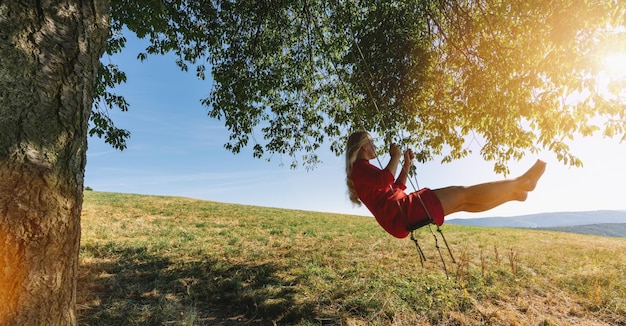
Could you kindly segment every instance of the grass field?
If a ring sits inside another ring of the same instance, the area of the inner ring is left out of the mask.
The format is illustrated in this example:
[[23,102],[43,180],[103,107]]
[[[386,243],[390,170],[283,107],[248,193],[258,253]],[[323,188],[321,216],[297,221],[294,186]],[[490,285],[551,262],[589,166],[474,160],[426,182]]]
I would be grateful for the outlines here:
[[450,226],[442,227],[457,262],[453,265],[447,252],[443,252],[450,275],[447,279],[430,231],[425,227],[418,235],[427,260],[422,268],[414,246],[409,239],[400,240],[387,235],[372,218],[227,204],[181,198],[132,195],[86,191],[82,216],[82,234],[77,298],[80,325],[452,325],[626,325],[626,239],[609,238],[543,231]]

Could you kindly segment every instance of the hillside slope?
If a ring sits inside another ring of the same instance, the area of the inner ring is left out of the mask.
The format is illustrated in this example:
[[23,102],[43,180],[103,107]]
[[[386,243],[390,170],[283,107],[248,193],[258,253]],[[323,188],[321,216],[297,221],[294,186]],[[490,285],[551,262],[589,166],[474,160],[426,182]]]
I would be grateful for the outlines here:
[[98,325],[625,325],[626,319],[626,239],[600,237],[524,229],[493,228],[447,225],[443,229],[457,263],[442,251],[451,278],[446,278],[432,235],[426,227],[417,233],[427,260],[422,268],[411,241],[395,239],[384,232],[372,218],[226,204],[182,198],[130,195],[87,191],[85,195],[78,286],[79,325]]

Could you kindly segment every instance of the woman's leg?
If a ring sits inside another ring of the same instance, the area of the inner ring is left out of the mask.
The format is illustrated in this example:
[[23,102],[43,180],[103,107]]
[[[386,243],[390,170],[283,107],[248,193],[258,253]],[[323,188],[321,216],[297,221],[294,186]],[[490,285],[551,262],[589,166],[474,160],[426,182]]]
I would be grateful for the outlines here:
[[448,215],[459,211],[476,212],[482,212],[496,207],[506,202],[515,200],[520,201],[526,200],[528,192],[534,190],[535,186],[545,170],[546,163],[542,161],[538,160],[525,174],[517,178],[480,184],[466,187],[462,186],[453,186],[434,190],[443,207],[444,215]]

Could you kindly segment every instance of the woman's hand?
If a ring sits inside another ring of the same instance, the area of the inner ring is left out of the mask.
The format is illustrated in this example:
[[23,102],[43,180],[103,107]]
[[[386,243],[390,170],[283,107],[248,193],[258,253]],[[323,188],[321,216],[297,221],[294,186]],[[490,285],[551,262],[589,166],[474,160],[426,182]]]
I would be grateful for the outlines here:
[[393,143],[390,146],[389,153],[392,158],[399,158],[402,154],[401,150],[398,146],[397,144]]
[[407,149],[404,154],[404,159],[405,163],[407,162],[411,162],[414,158],[414,152],[413,154],[412,149]]
[[404,153],[403,171],[409,171],[411,167],[413,159],[414,159],[414,155],[412,151],[412,149],[407,149]]

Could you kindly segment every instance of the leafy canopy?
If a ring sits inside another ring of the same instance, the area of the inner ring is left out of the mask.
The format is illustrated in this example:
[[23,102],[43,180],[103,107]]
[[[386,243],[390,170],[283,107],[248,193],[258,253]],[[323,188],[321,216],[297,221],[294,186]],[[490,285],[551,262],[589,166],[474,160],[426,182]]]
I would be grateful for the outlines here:
[[[486,160],[495,161],[495,171],[507,173],[506,162],[543,149],[551,150],[564,164],[582,165],[567,145],[575,135],[589,136],[597,132],[626,139],[625,75],[609,77],[602,61],[609,53],[626,53],[626,2],[612,0],[594,1],[555,0],[479,1],[426,0],[388,1],[384,0],[288,1],[283,0],[205,1],[179,0],[151,1],[112,0],[110,55],[124,48],[123,26],[152,43],[137,57],[174,52],[181,70],[194,69],[199,79],[211,75],[215,83],[209,97],[200,100],[209,108],[209,116],[223,121],[231,134],[224,147],[237,154],[244,146],[251,146],[255,157],[269,157],[275,153],[293,158],[292,165],[314,166],[318,161],[316,151],[325,142],[337,154],[342,153],[345,135],[356,129],[363,129],[416,149],[418,160],[427,161],[440,154],[446,162],[467,155],[475,142]],[[125,75],[112,64],[102,66],[91,134],[104,135],[113,146],[123,149],[129,132],[116,128],[106,114],[108,108],[129,109],[123,97],[110,93],[115,85],[125,81]]]

